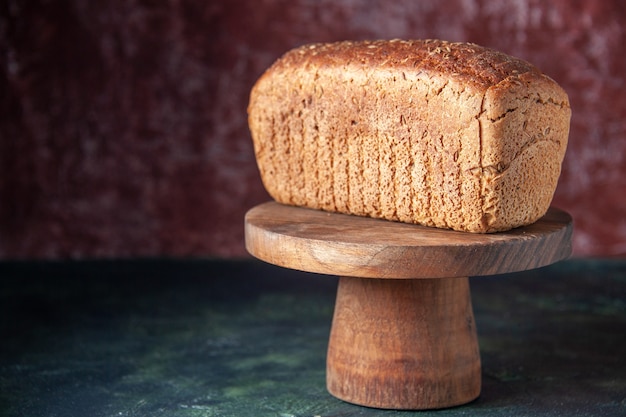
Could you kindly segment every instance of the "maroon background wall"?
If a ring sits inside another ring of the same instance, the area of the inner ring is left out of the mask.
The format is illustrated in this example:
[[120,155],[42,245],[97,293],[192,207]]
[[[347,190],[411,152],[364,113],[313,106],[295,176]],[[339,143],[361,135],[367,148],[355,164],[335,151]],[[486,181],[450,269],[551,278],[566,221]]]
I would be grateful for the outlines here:
[[242,218],[248,208],[268,198],[258,177],[246,121],[246,108],[249,90],[262,71],[288,49],[307,42],[371,38],[439,38],[483,44],[529,60],[559,82],[570,93],[573,115],[569,148],[555,202],[575,216],[575,254],[579,256],[623,256],[626,252],[626,111],[625,78],[626,11],[621,1],[509,1],[451,0],[433,2],[370,0],[267,0],[71,1],[4,1],[0,6],[0,259],[157,256],[244,256]]

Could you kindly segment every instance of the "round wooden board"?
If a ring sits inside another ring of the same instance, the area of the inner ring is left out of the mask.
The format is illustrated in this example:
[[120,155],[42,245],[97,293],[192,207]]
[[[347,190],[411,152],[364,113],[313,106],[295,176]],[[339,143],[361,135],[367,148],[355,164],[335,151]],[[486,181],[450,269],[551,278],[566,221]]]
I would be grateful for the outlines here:
[[546,215],[534,224],[506,232],[491,234],[477,234],[447,230],[370,218],[328,212],[284,205],[272,201],[253,207],[245,216],[245,232],[246,248],[253,256],[275,265],[315,273],[373,278],[443,278],[500,274],[536,268],[567,258],[571,252],[572,218],[566,212],[551,207]]

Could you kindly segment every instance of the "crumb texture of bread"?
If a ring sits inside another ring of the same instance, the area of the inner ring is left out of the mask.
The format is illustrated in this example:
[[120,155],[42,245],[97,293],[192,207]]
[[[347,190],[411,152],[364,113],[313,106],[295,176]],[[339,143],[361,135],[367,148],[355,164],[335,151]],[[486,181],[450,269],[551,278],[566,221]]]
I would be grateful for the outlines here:
[[249,125],[261,178],[269,194],[279,203],[477,233],[498,232],[533,223],[547,212],[555,191],[567,145],[571,113],[567,95],[558,84],[527,62],[478,45],[431,40],[391,40],[329,43],[306,45],[288,52],[265,72],[252,89],[248,111]]

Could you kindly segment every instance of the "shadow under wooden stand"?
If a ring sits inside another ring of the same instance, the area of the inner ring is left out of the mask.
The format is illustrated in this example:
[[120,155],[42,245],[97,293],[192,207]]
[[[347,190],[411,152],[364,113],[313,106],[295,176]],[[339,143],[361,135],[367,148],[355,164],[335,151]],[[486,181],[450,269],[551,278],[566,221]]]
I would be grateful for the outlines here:
[[330,393],[344,401],[371,407],[393,409],[429,409],[450,407],[473,401],[481,392],[481,366],[468,277],[515,272],[544,266],[566,258],[571,254],[572,218],[566,213],[552,207],[542,219],[532,225],[497,234],[473,234],[288,206],[269,201],[251,209],[245,217],[246,248],[254,257],[279,266],[305,271],[340,276],[327,357],[327,386]]

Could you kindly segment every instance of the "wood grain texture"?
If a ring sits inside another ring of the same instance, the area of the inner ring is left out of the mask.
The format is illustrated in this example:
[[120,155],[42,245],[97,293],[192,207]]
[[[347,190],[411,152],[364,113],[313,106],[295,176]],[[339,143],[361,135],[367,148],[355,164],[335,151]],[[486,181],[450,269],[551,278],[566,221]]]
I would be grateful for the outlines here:
[[481,367],[478,343],[467,278],[411,280],[363,279],[342,276],[339,285],[327,357],[327,387],[330,393],[345,401],[371,407],[393,409],[431,409],[449,407],[466,403],[478,397],[481,389]]
[[[480,357],[467,275],[484,275],[516,271],[539,267],[566,258],[571,252],[572,219],[567,213],[553,208],[539,221],[529,226],[498,234],[474,234],[419,226],[376,219],[332,213],[269,202],[251,209],[245,216],[246,247],[252,255],[276,265],[312,272],[341,275],[329,343],[327,361],[327,387],[330,393],[345,401],[370,407],[394,409],[432,409],[450,407],[470,402],[480,395],[481,379]],[[424,278],[420,279],[392,279],[388,278]]]
[[489,275],[519,271],[545,266],[568,257],[571,252],[572,220],[568,213],[552,208],[535,224],[503,233],[489,234],[474,234],[320,211],[282,205],[274,202],[268,202],[255,207],[246,214],[245,221],[246,249],[255,257],[276,265],[304,271],[345,276],[376,278],[439,278]]

